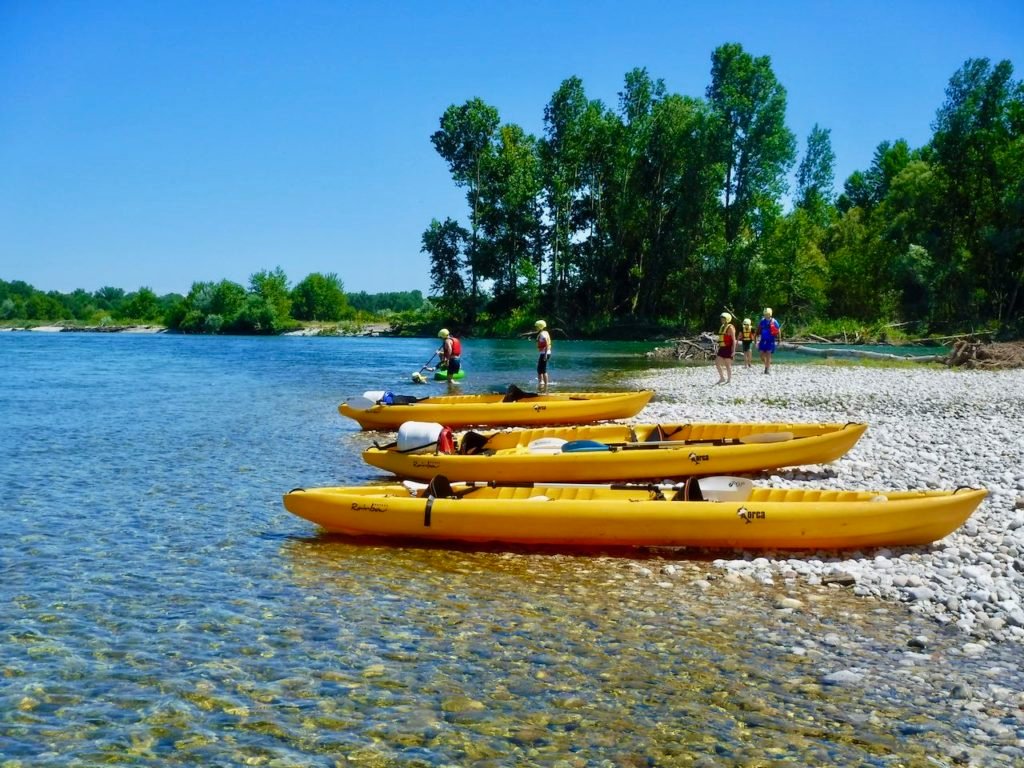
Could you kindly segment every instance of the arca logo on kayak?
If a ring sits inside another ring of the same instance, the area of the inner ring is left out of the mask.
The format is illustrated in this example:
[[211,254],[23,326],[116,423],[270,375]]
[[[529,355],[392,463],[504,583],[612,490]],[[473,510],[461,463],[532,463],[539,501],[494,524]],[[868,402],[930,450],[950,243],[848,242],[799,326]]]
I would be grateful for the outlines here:
[[762,510],[749,510],[744,507],[742,507],[737,510],[737,516],[745,521],[746,524],[750,524],[755,519],[766,519],[766,513]]
[[691,452],[689,455],[689,460],[698,466],[701,462],[710,460],[710,456],[706,454],[698,454]]

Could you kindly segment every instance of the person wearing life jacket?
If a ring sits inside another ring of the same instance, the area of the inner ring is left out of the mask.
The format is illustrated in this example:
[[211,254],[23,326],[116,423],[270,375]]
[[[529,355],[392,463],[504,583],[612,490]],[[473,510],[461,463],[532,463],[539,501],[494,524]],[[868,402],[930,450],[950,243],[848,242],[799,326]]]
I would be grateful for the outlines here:
[[536,342],[538,351],[537,373],[539,390],[544,391],[548,388],[548,373],[547,368],[552,352],[552,340],[550,335],[546,328],[546,322],[543,320],[537,320],[534,325],[537,332]]
[[759,337],[758,345],[761,360],[764,366],[763,374],[769,374],[773,354],[776,348],[776,344],[781,340],[781,332],[779,323],[773,317],[773,310],[769,307],[765,307],[758,331]]
[[752,348],[755,337],[755,333],[752,327],[752,321],[748,318],[743,319],[739,338],[742,344],[742,350],[744,355],[745,367],[752,368]]
[[736,346],[736,331],[732,323],[732,315],[728,312],[723,312],[720,317],[721,321],[721,326],[719,330],[718,345],[715,359],[715,363],[719,376],[719,381],[715,384],[731,383],[732,364]]
[[440,358],[439,368],[447,370],[447,380],[452,383],[453,377],[461,370],[461,342],[455,336],[451,335],[448,329],[443,328],[438,332],[438,337],[443,340],[442,348],[438,351]]

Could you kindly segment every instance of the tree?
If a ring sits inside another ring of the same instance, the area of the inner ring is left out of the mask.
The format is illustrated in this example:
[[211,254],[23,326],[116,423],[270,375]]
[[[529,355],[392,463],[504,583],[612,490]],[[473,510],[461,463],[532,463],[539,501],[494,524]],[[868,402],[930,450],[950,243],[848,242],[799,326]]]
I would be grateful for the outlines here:
[[541,182],[537,141],[518,125],[502,125],[494,151],[484,162],[481,195],[482,201],[481,228],[486,237],[481,263],[483,276],[494,281],[492,308],[500,314],[521,303],[520,280],[524,277],[535,285],[542,255],[540,207]]
[[[586,159],[588,114],[595,108],[600,109],[598,102],[588,102],[580,78],[572,77],[564,81],[552,96],[544,112],[545,134],[538,147],[548,221],[547,236],[550,264],[548,284],[555,314],[560,312],[560,298],[569,281],[569,272],[572,267],[572,246],[577,231],[573,215],[574,205],[582,198],[584,183],[584,168]],[[545,286],[542,272],[538,277],[539,288]]]
[[444,314],[457,320],[455,324],[460,325],[464,323],[470,313],[467,303],[469,297],[463,273],[464,260],[463,251],[469,237],[469,232],[452,219],[446,218],[443,223],[433,218],[430,227],[423,233],[421,252],[427,253],[430,259],[431,297],[440,308]]
[[344,317],[348,309],[343,283],[336,274],[312,273],[295,286],[292,292],[292,316],[299,320],[318,321],[337,321]]
[[456,185],[468,188],[467,195],[471,210],[471,235],[468,252],[472,300],[472,307],[476,304],[479,291],[479,279],[477,274],[478,234],[483,162],[492,150],[495,134],[500,121],[496,109],[475,98],[460,106],[450,105],[441,118],[439,130],[432,134],[431,140],[436,150],[446,160]]
[[115,315],[121,319],[152,321],[160,319],[162,313],[159,301],[155,293],[149,287],[141,287],[136,293],[128,294]]
[[931,145],[940,177],[945,208],[942,253],[932,253],[933,258],[966,261],[968,266],[958,283],[943,288],[958,288],[966,301],[958,310],[976,321],[989,315],[1003,322],[1019,317],[1024,285],[1024,84],[1013,79],[1013,65],[1004,59],[993,67],[988,59],[969,59],[952,77],[946,90],[946,100],[937,113]]
[[269,272],[265,270],[251,274],[249,282],[249,288],[250,292],[262,298],[271,309],[275,318],[275,325],[286,323],[291,314],[292,300],[289,282],[287,276],[279,265],[274,270]]
[[721,299],[728,303],[732,276],[737,276],[737,303],[744,304],[748,298],[747,271],[739,268],[741,261],[749,263],[755,254],[750,247],[779,213],[779,199],[786,190],[785,175],[793,163],[795,154],[795,138],[785,125],[786,91],[773,74],[769,57],[752,57],[736,42],[717,47],[712,56],[712,80],[706,95],[717,120],[717,159],[725,169],[721,187],[724,233],[724,248],[719,275]]
[[808,137],[806,152],[798,168],[796,198],[797,206],[807,211],[813,221],[822,226],[827,225],[833,196],[835,154],[832,149],[829,129],[824,129],[815,124]]
[[106,286],[94,292],[97,308],[109,311],[115,311],[125,296],[125,292],[123,289]]

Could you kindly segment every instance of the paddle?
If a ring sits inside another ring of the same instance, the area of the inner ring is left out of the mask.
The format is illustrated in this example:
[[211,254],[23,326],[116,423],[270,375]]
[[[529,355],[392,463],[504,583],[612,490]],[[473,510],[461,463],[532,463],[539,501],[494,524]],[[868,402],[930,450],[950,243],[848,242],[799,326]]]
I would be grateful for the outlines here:
[[[467,491],[476,488],[570,488],[610,490],[682,491],[686,486],[686,482],[670,483],[656,483],[630,482],[599,484],[587,483],[471,481],[454,483]],[[748,478],[728,476],[709,476],[700,478],[690,478],[690,483],[697,482],[704,501],[747,501],[753,490],[753,482]],[[404,479],[401,484],[412,494],[428,489],[429,484]]]
[[[422,373],[423,371],[428,369],[428,367],[435,357],[439,354],[440,350],[435,350],[431,356],[421,367],[417,373]],[[429,369],[430,370],[434,369]]]
[[[361,396],[351,396],[345,400],[345,404],[352,409],[362,411],[369,410],[380,403],[380,398],[374,399],[366,395],[379,394],[376,392],[368,392]],[[389,405],[409,405],[429,398],[419,398],[407,395],[391,395],[393,402]],[[384,392],[380,392],[382,397]]]
[[621,449],[627,450],[659,448],[664,447],[679,447],[695,445],[719,445],[758,444],[780,442],[791,440],[795,438],[794,433],[788,432],[756,433],[736,438],[715,439],[679,440],[636,442],[607,443],[594,440],[574,440],[563,445],[561,450],[566,453],[581,452],[609,451]]

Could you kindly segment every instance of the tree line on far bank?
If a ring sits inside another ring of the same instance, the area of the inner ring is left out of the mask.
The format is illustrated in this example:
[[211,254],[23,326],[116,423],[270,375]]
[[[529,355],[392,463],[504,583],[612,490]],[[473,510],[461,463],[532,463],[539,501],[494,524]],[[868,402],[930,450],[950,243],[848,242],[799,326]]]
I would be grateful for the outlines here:
[[[869,168],[853,173],[836,195],[830,129],[814,125],[797,165],[797,139],[785,124],[787,97],[766,56],[754,57],[737,44],[723,44],[712,53],[710,81],[703,98],[674,94],[642,68],[627,73],[616,110],[587,96],[580,78],[565,79],[545,107],[542,137],[500,120],[498,110],[478,97],[446,109],[431,140],[467,199],[464,219],[434,219],[421,238],[430,261],[432,298],[450,328],[500,335],[530,327],[538,315],[576,335],[607,334],[608,329],[686,331],[708,328],[724,308],[750,317],[769,304],[792,325],[901,323],[922,335],[984,329],[1018,337],[1024,332],[1024,89],[1010,62],[969,59],[950,79],[927,145],[913,148],[903,139],[881,141]],[[787,179],[795,166],[796,187],[790,191]]]
[[335,274],[312,273],[292,287],[282,268],[252,274],[247,287],[228,280],[217,282],[195,282],[186,296],[174,293],[158,297],[148,286],[131,293],[119,288],[105,287],[93,292],[79,289],[67,294],[54,291],[43,292],[22,281],[0,281],[0,322],[15,323],[67,322],[90,326],[118,324],[159,324],[184,333],[278,334],[299,327],[305,322],[336,322],[415,317],[428,305],[420,291],[374,294],[345,292],[342,280]]

